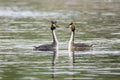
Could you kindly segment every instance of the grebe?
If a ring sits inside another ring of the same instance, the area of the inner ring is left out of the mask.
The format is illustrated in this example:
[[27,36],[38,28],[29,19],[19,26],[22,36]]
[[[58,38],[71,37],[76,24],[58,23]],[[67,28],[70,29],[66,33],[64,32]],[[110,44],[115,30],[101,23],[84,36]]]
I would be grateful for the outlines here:
[[91,50],[92,49],[92,45],[88,45],[83,43],[74,43],[75,30],[75,26],[72,21],[67,28],[70,28],[72,32],[71,35],[69,42],[68,48],[71,52],[71,50],[74,51],[78,51]]
[[58,41],[55,33],[56,27],[58,27],[57,23],[56,25],[57,22],[55,21],[51,21],[51,28],[50,28],[52,32],[53,40],[54,41],[50,44],[41,45],[37,47],[34,48],[34,50],[45,51],[54,51],[58,49]]

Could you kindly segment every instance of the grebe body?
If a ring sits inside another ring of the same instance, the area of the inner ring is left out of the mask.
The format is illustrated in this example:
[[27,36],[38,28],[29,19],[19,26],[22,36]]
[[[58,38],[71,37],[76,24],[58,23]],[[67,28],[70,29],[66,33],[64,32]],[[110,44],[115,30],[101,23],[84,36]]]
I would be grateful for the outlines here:
[[37,47],[34,48],[34,50],[45,51],[53,51],[58,49],[58,41],[55,33],[56,27],[58,27],[57,23],[56,25],[57,22],[55,21],[51,21],[51,28],[50,28],[52,32],[53,40],[54,41],[50,44],[41,45]]
[[68,49],[74,51],[78,51],[91,50],[92,49],[92,45],[90,45],[83,43],[74,43],[75,29],[75,25],[71,22],[67,28],[70,28],[71,30],[71,35],[68,46]]

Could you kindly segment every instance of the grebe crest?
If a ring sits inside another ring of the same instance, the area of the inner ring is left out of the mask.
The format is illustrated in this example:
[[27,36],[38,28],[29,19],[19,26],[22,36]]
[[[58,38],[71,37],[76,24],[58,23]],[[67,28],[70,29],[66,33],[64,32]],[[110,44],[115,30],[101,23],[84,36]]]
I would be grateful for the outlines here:
[[91,50],[92,45],[90,45],[83,43],[74,43],[75,30],[75,26],[73,22],[72,22],[67,26],[69,27],[66,27],[71,29],[71,35],[68,46],[68,50],[71,51],[71,50],[74,51],[80,51],[87,50]]
[[58,48],[58,42],[55,32],[57,26],[58,28],[57,21],[51,21],[51,25],[50,30],[52,31],[53,41],[51,44],[47,44],[38,46],[39,47],[34,47],[34,50],[45,51],[56,51]]
[[75,31],[75,26],[72,21],[68,26],[69,27],[66,27],[71,29],[71,31]]
[[56,21],[55,21],[51,21],[51,30],[55,30],[56,28],[57,26],[58,28],[57,23]]

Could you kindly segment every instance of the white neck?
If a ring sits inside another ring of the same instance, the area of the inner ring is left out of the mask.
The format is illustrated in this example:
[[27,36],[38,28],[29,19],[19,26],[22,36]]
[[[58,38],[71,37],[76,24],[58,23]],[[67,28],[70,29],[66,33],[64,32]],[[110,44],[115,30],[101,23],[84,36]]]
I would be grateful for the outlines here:
[[52,31],[53,37],[53,43],[58,44],[58,42],[55,32],[55,30]]
[[69,42],[70,44],[74,43],[74,32],[72,30],[71,36]]
[[74,32],[72,30],[71,36],[69,42],[68,49],[70,50],[72,45],[74,42]]

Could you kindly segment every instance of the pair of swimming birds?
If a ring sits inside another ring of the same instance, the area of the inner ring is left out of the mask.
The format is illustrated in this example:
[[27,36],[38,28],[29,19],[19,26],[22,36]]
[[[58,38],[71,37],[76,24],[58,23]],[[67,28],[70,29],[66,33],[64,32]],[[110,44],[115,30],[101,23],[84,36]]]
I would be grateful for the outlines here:
[[[72,22],[67,26],[69,27],[66,27],[71,29],[71,35],[68,46],[68,50],[75,51],[89,50],[92,48],[92,45],[90,45],[83,43],[74,43],[75,30],[75,26],[73,22]],[[50,44],[41,45],[34,48],[34,50],[43,51],[53,51],[58,49],[58,41],[56,36],[55,31],[58,26],[56,21],[51,21],[51,28],[50,28],[52,32],[53,40],[54,41]]]

